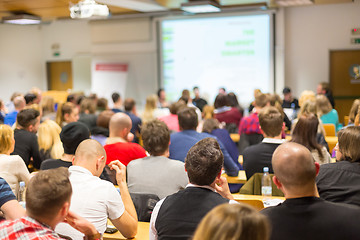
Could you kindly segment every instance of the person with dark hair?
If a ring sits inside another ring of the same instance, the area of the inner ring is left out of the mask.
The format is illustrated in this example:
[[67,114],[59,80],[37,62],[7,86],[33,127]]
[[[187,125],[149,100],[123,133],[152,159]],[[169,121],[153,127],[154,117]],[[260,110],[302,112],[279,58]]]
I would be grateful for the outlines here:
[[160,88],[157,92],[158,99],[157,108],[168,108],[169,106],[169,105],[166,100],[166,93],[164,89],[162,88]]
[[195,96],[193,100],[192,101],[195,106],[200,109],[201,113],[203,110],[203,108],[206,104],[207,106],[207,101],[204,99],[200,97],[200,94],[199,87],[195,86],[193,89],[194,95]]
[[320,164],[330,163],[331,157],[325,146],[323,146],[317,142],[317,132],[319,121],[317,117],[313,114],[305,114],[300,116],[296,125],[292,133],[292,137],[291,142],[295,142],[300,144],[304,146],[310,150],[313,156],[314,160]]
[[99,115],[102,111],[107,110],[108,110],[108,100],[105,98],[99,98],[96,103],[97,109],[96,114]]
[[109,137],[106,141],[106,145],[104,147],[106,151],[107,156],[107,160],[106,164],[108,164],[114,160],[119,160],[123,165],[127,166],[129,162],[135,159],[147,157],[146,152],[139,144],[131,142],[133,140],[128,138],[130,131],[132,124],[130,117],[124,113],[116,113],[111,117],[109,125]]
[[180,132],[172,133],[170,137],[171,138],[170,145],[170,158],[182,161],[184,161],[187,153],[189,149],[199,141],[205,138],[209,137],[213,138],[219,142],[222,151],[224,155],[224,168],[226,172],[229,176],[237,176],[238,174],[239,168],[231,157],[221,141],[219,141],[216,137],[211,135],[207,133],[200,133],[196,131],[198,124],[197,114],[193,108],[184,108],[178,112],[178,117]]
[[335,148],[336,154],[336,160],[339,162],[321,165],[319,173],[316,180],[319,193],[321,198],[333,202],[352,204],[360,207],[360,187],[358,183],[360,180],[360,151],[359,147],[360,137],[360,126],[350,126],[339,131],[338,136],[338,144]]
[[322,82],[318,84],[317,89],[317,95],[325,95],[329,101],[333,109],[334,107],[335,109],[335,104],[331,89],[330,88],[330,84],[327,82]]
[[66,103],[67,102],[72,102],[74,104],[78,103],[76,102],[77,98],[76,94],[69,94],[67,97]]
[[224,158],[218,142],[212,138],[204,138],[191,147],[185,159],[185,168],[188,174],[189,182],[186,188],[159,201],[156,205],[153,211],[150,222],[150,240],[159,239],[169,239],[188,240],[193,234],[197,226],[203,217],[212,209],[218,205],[225,203],[236,203],[228,188],[228,184],[225,177],[221,177],[221,172],[224,162]]
[[26,103],[24,98],[21,94],[20,96],[15,97],[13,101],[14,105],[14,111],[8,113],[4,118],[4,124],[6,124],[10,126],[13,126],[16,121],[17,115],[21,110],[23,110],[26,105]]
[[85,124],[78,122],[73,122],[68,124],[64,127],[60,133],[60,138],[64,149],[64,153],[60,159],[48,159],[42,162],[40,168],[41,170],[45,170],[50,169],[62,167],[68,167],[72,166],[72,161],[75,155],[75,152],[79,144],[84,140],[89,139],[90,135],[90,132],[88,128]]
[[[100,174],[102,173],[106,163],[106,154],[104,149],[99,142],[91,139],[82,141],[76,150],[73,165],[69,168],[71,185],[73,189],[70,210],[76,213],[94,224],[97,230],[100,234],[104,233],[106,229],[108,218],[125,238],[132,238],[136,235],[138,223],[137,218],[137,214],[129,193],[126,182],[126,167],[117,160],[110,163],[109,168],[116,171],[116,182],[118,186],[119,193],[112,183],[99,179]],[[68,236],[72,239],[84,239],[82,234],[71,226],[65,223],[61,223],[55,229],[57,233]]]
[[25,95],[24,98],[27,106],[34,104],[35,104],[35,99],[36,101],[37,97],[35,94],[29,93]]
[[95,127],[96,127],[97,115],[95,114],[96,112],[96,105],[93,100],[89,99],[90,98],[86,98],[81,102],[80,107],[80,112],[78,122],[82,122],[84,124],[91,130]]
[[130,131],[133,135],[134,133],[134,138],[133,142],[139,143],[140,128],[142,124],[142,122],[141,118],[137,116],[136,107],[136,103],[134,99],[132,98],[127,98],[126,100],[125,98],[124,106],[125,112],[130,118],[132,122],[132,127]]
[[96,123],[96,127],[92,128],[91,131],[91,138],[98,141],[103,147],[106,143],[106,140],[109,136],[109,123],[111,118],[115,113],[111,110],[106,110],[102,112],[101,112],[97,118]]
[[116,92],[114,92],[111,97],[113,102],[113,108],[111,109],[114,113],[123,112],[122,109],[122,100],[120,94]]
[[171,104],[169,109],[170,111],[170,115],[159,117],[160,120],[164,122],[168,127],[170,131],[180,132],[179,126],[178,117],[177,113],[182,109],[186,107],[186,105],[184,101],[180,100],[176,102]]
[[283,122],[283,117],[276,107],[269,106],[262,109],[259,113],[259,118],[260,128],[263,134],[264,138],[261,143],[247,147],[244,151],[243,156],[243,166],[246,173],[247,179],[250,179],[253,174],[258,173],[262,173],[264,167],[269,167],[269,173],[273,173],[273,169],[272,167],[271,160],[273,153],[278,146],[284,142],[281,136],[284,127]]
[[[274,173],[273,182],[284,194],[286,200],[282,203],[274,207],[265,208],[260,212],[269,218],[271,227],[271,240],[301,240],[305,239],[309,240],[328,239],[334,240],[343,239],[358,239],[360,234],[360,228],[357,226],[360,219],[360,211],[357,207],[353,207],[349,205],[332,203],[320,198],[315,181],[317,175],[319,171],[319,164],[315,162],[309,150],[305,147],[296,143],[291,142],[283,144],[276,149],[273,155],[272,162]],[[334,183],[338,177],[343,175],[337,172],[328,176]],[[347,189],[342,187],[341,189]]]
[[188,182],[187,175],[184,167],[184,163],[175,160],[169,159],[169,151],[170,133],[165,123],[159,120],[153,120],[146,123],[142,128],[141,132],[144,148],[151,155],[144,158],[134,160],[129,163],[127,167],[127,172],[128,186],[130,193],[148,193],[157,195],[161,199],[180,190],[185,188]]
[[26,191],[26,214],[27,215],[12,221],[5,221],[0,224],[0,239],[26,239],[30,240],[41,239],[63,239],[54,230],[55,228],[60,222],[65,221],[73,227],[84,234],[87,239],[97,239],[101,237],[93,224],[81,217],[69,211],[70,204],[70,200],[72,193],[72,187],[69,178],[69,174],[67,169],[59,169],[55,170],[39,171],[30,181]]
[[231,107],[230,99],[229,99],[228,95],[220,94],[218,94],[215,99],[214,105],[215,109],[214,112],[214,118],[218,120],[221,124],[222,122],[226,123],[226,128],[231,131],[228,132],[230,133],[234,133],[238,132],[238,125],[242,117],[242,115],[236,107]]
[[230,106],[233,107],[237,108],[242,115],[243,115],[244,111],[243,107],[239,104],[236,94],[234,92],[230,92],[229,94],[228,92],[228,96],[227,94],[230,104]]
[[33,166],[37,169],[39,169],[42,161],[39,150],[38,142],[36,134],[40,123],[40,114],[37,110],[31,109],[25,109],[20,111],[17,117],[17,127],[14,131],[15,146],[14,150],[10,155],[19,155],[23,159],[25,163],[28,168],[31,160],[32,159]]
[[298,99],[294,98],[292,95],[291,89],[289,87],[285,87],[283,90],[284,100],[283,98],[282,107],[284,108],[288,108],[292,109],[297,110],[300,108],[299,104]]

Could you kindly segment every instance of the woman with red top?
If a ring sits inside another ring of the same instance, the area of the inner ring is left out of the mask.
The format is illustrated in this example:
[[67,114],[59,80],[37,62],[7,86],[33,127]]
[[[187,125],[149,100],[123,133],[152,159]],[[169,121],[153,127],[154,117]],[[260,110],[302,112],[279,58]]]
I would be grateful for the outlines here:
[[218,94],[216,98],[214,104],[215,109],[214,112],[214,118],[218,120],[220,123],[225,122],[226,124],[226,128],[229,132],[230,133],[237,133],[237,126],[240,121],[242,117],[242,115],[239,110],[235,107],[231,107],[230,101],[227,95],[222,94]]

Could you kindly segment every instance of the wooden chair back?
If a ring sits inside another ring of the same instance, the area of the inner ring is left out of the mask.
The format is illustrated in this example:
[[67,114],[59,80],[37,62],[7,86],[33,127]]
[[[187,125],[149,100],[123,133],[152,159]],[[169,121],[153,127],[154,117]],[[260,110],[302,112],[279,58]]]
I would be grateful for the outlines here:
[[258,199],[237,199],[236,201],[240,203],[244,203],[250,205],[259,211],[263,209],[264,209],[264,205],[262,201]]
[[325,132],[325,136],[336,136],[336,134],[335,125],[333,124],[323,124],[323,125]]

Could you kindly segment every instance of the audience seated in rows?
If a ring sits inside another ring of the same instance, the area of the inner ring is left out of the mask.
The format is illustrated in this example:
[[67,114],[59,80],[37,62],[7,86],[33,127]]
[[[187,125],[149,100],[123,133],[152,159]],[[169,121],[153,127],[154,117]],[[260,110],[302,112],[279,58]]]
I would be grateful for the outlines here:
[[309,150],[303,146],[296,143],[284,143],[275,150],[273,157],[272,162],[275,175],[272,180],[284,194],[286,199],[283,203],[277,206],[264,209],[262,213],[269,217],[271,228],[271,240],[306,239],[310,240],[327,239],[357,239],[360,233],[358,226],[358,221],[360,218],[360,209],[329,202],[320,198],[316,186],[315,179],[319,169],[319,164],[315,162]]
[[[186,155],[190,148],[196,144],[199,140],[209,137],[219,140],[217,138],[207,133],[200,133],[196,131],[198,123],[197,115],[194,109],[188,107],[181,110],[178,114],[179,125],[181,132],[172,133],[170,136],[170,158],[173,159],[179,160],[184,162]],[[222,151],[224,155],[224,168],[226,172],[229,176],[237,176],[238,174],[239,168],[235,162],[238,159],[232,159],[228,152],[221,141],[218,141],[220,145]]]
[[16,196],[19,188],[19,182],[23,181],[27,184],[30,179],[30,174],[22,158],[18,155],[10,155],[14,150],[15,143],[14,136],[14,132],[9,125],[1,124],[0,127],[0,177],[4,178],[9,185],[10,185],[11,189]]
[[333,202],[345,203],[360,206],[360,186],[357,181],[360,181],[360,151],[359,147],[360,137],[360,126],[351,126],[341,130],[338,134],[338,144],[335,148],[336,154],[336,160],[339,162],[322,165],[316,180],[319,193],[321,198]]
[[[26,239],[30,240],[41,239],[62,239],[58,234],[54,232],[55,227],[61,222],[64,221],[68,222],[72,226],[83,233],[88,239],[98,239],[100,236],[95,227],[90,222],[79,216],[69,211],[70,201],[72,191],[72,187],[69,180],[67,170],[63,169],[53,170],[41,171],[32,178],[27,188],[26,195],[26,215],[11,221],[5,221],[0,224],[0,239]],[[11,212],[15,210],[12,208]]]
[[269,240],[270,228],[267,218],[252,207],[246,204],[239,204],[233,205],[225,204],[221,204],[210,211],[203,219],[200,223],[196,231],[192,240],[230,240],[228,239],[237,240],[239,239],[244,240]]
[[269,167],[269,173],[273,173],[273,170],[271,160],[273,153],[278,146],[285,141],[281,138],[282,131],[284,127],[283,118],[281,114],[277,108],[270,106],[262,108],[259,112],[258,115],[260,126],[259,126],[264,137],[261,143],[247,147],[244,151],[243,156],[243,166],[246,173],[247,179],[250,179],[253,174],[258,173],[262,173],[264,167]]
[[146,152],[139,144],[130,142],[133,140],[128,140],[128,135],[129,135],[132,124],[130,117],[124,113],[116,113],[111,117],[109,125],[109,137],[106,141],[106,145],[104,146],[107,156],[107,160],[106,164],[109,164],[111,161],[118,160],[126,166],[127,166],[130,161],[135,159],[142,158],[146,157]]
[[143,127],[141,131],[144,148],[151,155],[144,158],[134,160],[129,163],[127,167],[127,172],[128,186],[130,193],[148,193],[157,195],[161,199],[180,190],[185,188],[188,182],[186,171],[185,173],[184,163],[176,160],[169,159],[169,151],[170,133],[165,123],[159,120],[148,121]]
[[315,161],[321,165],[322,164],[330,163],[331,157],[325,146],[322,145],[317,142],[317,133],[319,121],[317,117],[311,113],[309,114],[305,114],[300,117],[292,134],[292,142],[298,143],[306,147],[311,153]]
[[[219,145],[215,139],[211,138],[205,138],[194,145],[189,151],[185,160],[185,168],[188,174],[189,184],[185,189],[180,191],[161,200],[157,203],[152,214],[150,222],[150,232],[149,234],[150,240],[159,239],[178,239],[188,240],[193,234],[198,224],[201,220],[210,210],[218,205],[229,202],[236,203],[233,198],[229,190],[228,184],[225,177],[221,177],[221,171],[224,162],[224,158]],[[193,109],[194,114],[197,115]]]
[[40,113],[33,109],[24,109],[18,113],[17,118],[17,127],[14,131],[15,146],[14,151],[10,154],[15,155],[19,155],[23,159],[25,163],[28,168],[31,160],[34,168],[39,169],[41,164],[41,157],[39,151],[38,140],[36,135],[40,122]]
[[242,154],[245,148],[252,145],[256,144],[262,141],[263,137],[261,130],[260,132],[258,114],[261,109],[265,107],[268,103],[268,99],[266,95],[260,92],[255,97],[255,101],[253,102],[254,106],[254,108],[251,114],[247,117],[243,117],[240,122],[239,127],[240,142],[239,143],[239,153]]
[[[94,224],[98,232],[101,234],[105,233],[108,218],[119,231],[127,238],[131,238],[135,236],[137,232],[137,217],[136,212],[126,185],[126,179],[125,166],[118,161],[111,162],[108,166],[116,171],[116,178],[120,193],[120,195],[116,189],[110,182],[99,179],[100,174],[102,173],[106,163],[106,154],[101,144],[94,140],[90,139],[81,142],[76,151],[73,166],[69,167],[70,176],[69,178],[72,186],[73,192],[71,199],[70,211],[72,211]],[[83,234],[67,224],[61,223],[55,228],[56,232],[62,235],[71,237],[74,240],[83,239]]]
[[67,168],[71,166],[73,159],[75,155],[75,152],[79,144],[84,140],[89,139],[90,135],[89,129],[83,123],[77,122],[72,122],[63,127],[60,133],[60,138],[63,146],[64,152],[60,158],[54,158],[48,159],[42,162],[40,169],[44,170],[62,167],[66,167]]

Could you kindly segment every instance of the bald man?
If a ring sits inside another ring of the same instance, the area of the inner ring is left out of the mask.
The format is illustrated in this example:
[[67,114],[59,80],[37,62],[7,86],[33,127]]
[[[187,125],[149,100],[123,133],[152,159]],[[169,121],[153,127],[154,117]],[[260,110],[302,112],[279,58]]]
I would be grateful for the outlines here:
[[136,159],[143,158],[147,156],[146,152],[139,144],[130,142],[133,139],[129,139],[128,136],[132,127],[132,122],[130,118],[127,114],[123,113],[116,113],[111,117],[109,125],[109,137],[106,141],[106,145],[104,146],[107,156],[107,160],[106,164],[108,164],[114,160],[118,160],[126,166],[127,166],[130,161]]
[[[81,142],[76,151],[72,166],[69,168],[70,176],[70,180],[73,190],[73,194],[71,200],[71,210],[94,224],[99,233],[103,234],[106,230],[107,220],[109,218],[115,227],[127,238],[131,238],[135,236],[137,232],[137,215],[127,187],[126,178],[126,167],[118,161],[111,162],[108,166],[116,171],[116,180],[120,191],[120,195],[114,186],[110,182],[98,179],[105,166],[106,160],[106,153],[100,143],[95,140],[88,139]],[[56,232],[62,235],[71,237],[74,240],[79,239],[83,239],[83,235],[68,224],[62,223],[55,228]]]
[[272,160],[272,164],[275,176],[273,178],[275,185],[283,192],[286,199],[283,203],[277,206],[264,209],[262,213],[268,217],[272,226],[271,236],[271,240],[305,239],[309,240],[328,239],[358,239],[360,235],[360,228],[357,226],[360,219],[360,209],[354,207],[332,203],[319,198],[315,180],[316,176],[319,171],[319,164],[315,162],[309,150],[303,146],[296,143],[284,143],[275,150]]

